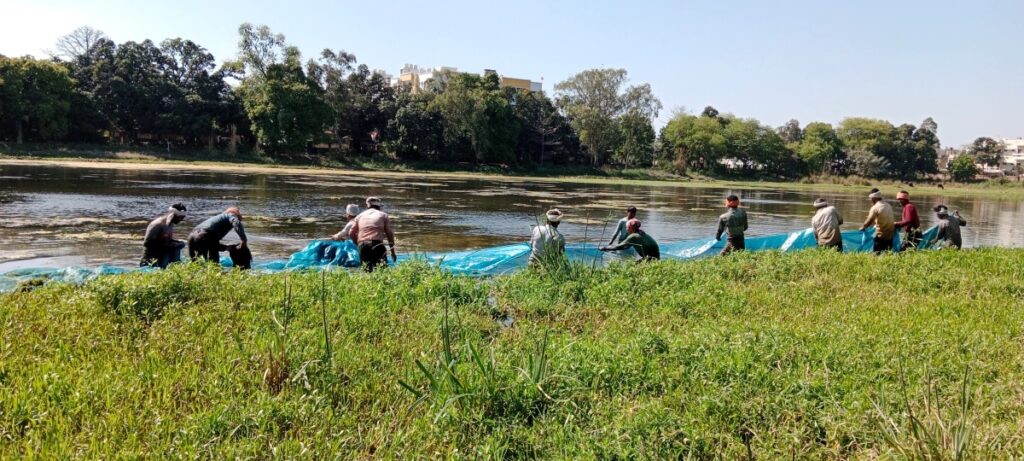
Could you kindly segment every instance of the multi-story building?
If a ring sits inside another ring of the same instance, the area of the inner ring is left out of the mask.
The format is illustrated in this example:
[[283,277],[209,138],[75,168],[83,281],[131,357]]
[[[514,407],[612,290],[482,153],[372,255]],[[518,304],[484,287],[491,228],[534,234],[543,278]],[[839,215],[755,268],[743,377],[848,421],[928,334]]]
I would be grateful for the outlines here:
[[1005,138],[999,140],[1003,143],[1004,147],[1000,169],[1006,174],[1011,174],[1018,175],[1024,172],[1024,138]]
[[[413,93],[424,90],[429,81],[443,81],[448,75],[459,72],[456,67],[443,66],[431,68],[424,68],[411,64],[406,64],[401,70],[398,78],[393,80],[393,84],[398,85],[408,85]],[[509,87],[521,89],[528,91],[538,92],[542,91],[542,83],[538,82],[534,82],[528,79],[515,78],[499,75],[500,83],[501,87]],[[484,74],[493,73],[497,72],[493,70],[487,69]]]

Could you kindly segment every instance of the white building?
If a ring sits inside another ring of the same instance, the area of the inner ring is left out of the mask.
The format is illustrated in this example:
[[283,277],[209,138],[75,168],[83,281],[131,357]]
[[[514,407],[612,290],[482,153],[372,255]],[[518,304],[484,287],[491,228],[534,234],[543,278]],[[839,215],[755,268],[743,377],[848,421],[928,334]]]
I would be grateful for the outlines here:
[[999,168],[1005,174],[1020,174],[1024,169],[1024,138],[1004,138],[997,140],[1003,143],[1004,147],[1001,164]]

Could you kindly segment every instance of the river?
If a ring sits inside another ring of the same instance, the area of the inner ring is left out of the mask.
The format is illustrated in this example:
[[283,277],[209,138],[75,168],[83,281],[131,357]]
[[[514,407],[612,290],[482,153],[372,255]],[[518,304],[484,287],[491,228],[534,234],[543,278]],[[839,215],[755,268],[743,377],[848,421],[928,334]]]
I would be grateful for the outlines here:
[[[773,234],[809,227],[813,199],[820,195],[837,205],[846,221],[845,229],[855,229],[864,218],[870,205],[866,192],[830,193],[777,190],[731,190],[727,188],[659,185],[588,184],[534,179],[504,179],[491,177],[411,175],[393,176],[193,170],[172,164],[162,170],[15,164],[0,164],[0,272],[20,268],[110,264],[125,267],[136,266],[141,253],[141,239],[147,223],[174,202],[186,203],[190,217],[177,228],[177,237],[183,240],[194,225],[229,206],[240,206],[256,262],[286,257],[312,239],[326,237],[341,229],[345,204],[360,203],[370,194],[383,198],[396,230],[399,252],[426,252],[476,248],[528,240],[531,226],[546,209],[557,206],[568,215],[561,229],[569,241],[607,242],[626,206],[637,205],[644,229],[661,242],[713,237],[725,194],[737,192],[750,214],[750,236]],[[964,231],[965,246],[1024,246],[1024,201],[930,195],[916,199],[925,227],[936,221],[930,207],[940,202],[960,211],[970,224]],[[890,200],[898,214],[900,205]]]

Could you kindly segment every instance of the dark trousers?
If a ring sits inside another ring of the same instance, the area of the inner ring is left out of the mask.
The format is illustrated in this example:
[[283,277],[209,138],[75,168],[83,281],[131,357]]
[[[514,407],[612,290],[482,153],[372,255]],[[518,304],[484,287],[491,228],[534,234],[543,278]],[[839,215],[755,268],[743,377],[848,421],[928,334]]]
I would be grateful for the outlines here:
[[171,247],[167,246],[156,247],[152,248],[146,247],[140,263],[140,267],[157,267],[162,269],[166,268],[169,264],[180,261],[180,252],[185,246],[185,242],[178,242],[175,246]]
[[223,245],[218,241],[212,241],[200,235],[189,235],[188,244],[189,255],[192,260],[203,259],[219,264],[220,259],[219,254],[220,251],[226,251],[227,247]]
[[721,255],[726,255],[735,251],[741,251],[745,250],[745,241],[744,236],[740,236],[732,237],[727,237],[727,242],[725,248],[722,250]]
[[874,250],[875,254],[880,254],[886,251],[893,251],[893,239],[883,239],[880,237],[876,236],[874,240]]
[[901,245],[901,251],[911,250],[917,248],[921,241],[923,236],[922,232],[918,229],[909,229],[904,235]]
[[367,272],[373,272],[378,265],[387,266],[387,256],[386,247],[383,241],[379,240],[372,240],[370,241],[363,241],[358,244],[359,255],[363,269]]

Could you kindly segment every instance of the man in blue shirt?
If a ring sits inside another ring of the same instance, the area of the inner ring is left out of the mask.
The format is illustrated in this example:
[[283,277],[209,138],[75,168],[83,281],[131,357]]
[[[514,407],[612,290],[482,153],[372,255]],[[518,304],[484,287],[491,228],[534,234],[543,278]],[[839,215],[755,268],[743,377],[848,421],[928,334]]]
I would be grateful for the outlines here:
[[219,242],[233,229],[241,241],[237,248],[247,248],[247,237],[242,222],[242,216],[240,210],[236,207],[231,207],[220,214],[207,219],[193,229],[188,239],[188,246],[190,258],[194,260],[200,258],[219,263],[219,251],[226,251],[227,247]]

